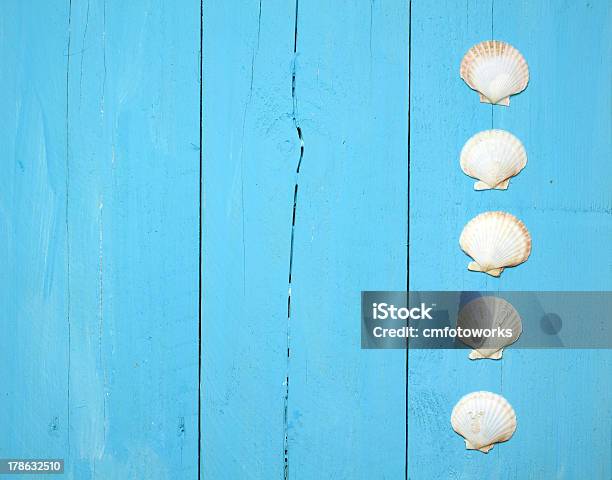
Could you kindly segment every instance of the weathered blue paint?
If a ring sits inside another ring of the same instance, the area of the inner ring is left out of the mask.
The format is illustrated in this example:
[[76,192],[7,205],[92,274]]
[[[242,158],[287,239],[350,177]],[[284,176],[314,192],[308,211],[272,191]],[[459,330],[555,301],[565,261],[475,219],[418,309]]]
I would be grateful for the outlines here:
[[95,2],[71,1],[68,101],[68,213],[70,286],[70,472],[77,478],[193,478],[197,473],[198,312],[199,124],[199,6],[192,2]]
[[294,175],[300,147],[292,117],[292,73],[294,40],[295,6],[290,2],[245,2],[240,9],[230,2],[216,1],[204,5],[203,70],[203,185],[202,392],[202,444],[201,457],[202,477],[209,479],[257,478],[281,479],[284,471],[284,414],[287,368],[287,313],[289,262]]
[[359,300],[361,288],[406,288],[408,11],[402,2],[393,5],[305,2],[288,9],[285,1],[274,4],[253,2],[239,11],[217,1],[204,9],[203,211],[204,227],[202,467],[204,478],[371,478],[382,475],[395,479],[404,475],[405,435],[405,354],[401,352],[362,352],[359,347]]
[[291,292],[288,431],[289,437],[289,478],[348,478],[353,479],[402,478],[404,474],[405,432],[405,351],[361,351],[360,346],[360,291],[370,289],[404,290],[406,285],[408,81],[408,10],[405,2],[347,2],[300,1],[298,14],[295,93],[296,117],[304,138],[304,154],[297,182],[298,190]]
[[2,62],[0,73],[0,141],[2,148],[0,163],[0,375],[0,456],[64,456],[68,449],[68,365],[69,352],[67,314],[68,310],[67,290],[68,286],[66,220],[66,58],[68,4],[40,3],[37,16],[22,2],[4,2],[0,8],[0,55]]
[[[411,480],[454,478],[546,479],[611,478],[610,351],[507,351],[502,362],[469,362],[463,352],[410,352],[407,381],[404,351],[361,351],[359,344],[359,292],[365,289],[404,289],[408,273],[411,289],[497,289],[610,290],[611,180],[610,5],[604,0],[575,2],[375,0],[369,2],[279,1],[210,2],[145,0],[134,2],[72,0],[35,3],[3,1],[0,18],[0,137],[4,155],[0,160],[0,361],[0,456],[66,457],[69,479],[182,478],[227,479],[403,478],[406,463]],[[456,244],[462,227],[473,215],[488,209],[505,209],[525,220],[535,246],[528,262],[496,279],[465,270],[468,259]],[[530,86],[506,108],[483,105],[457,75],[460,58],[472,44],[491,37],[509,41],[523,52],[532,70]],[[525,142],[530,162],[506,192],[476,192],[458,165],[459,150],[472,133],[492,127],[509,129]],[[467,451],[448,423],[451,408],[461,395],[480,388],[500,392],[516,407],[520,425],[513,439],[487,455]],[[408,436],[406,445],[406,380],[408,384]],[[204,50],[200,70],[200,33]],[[201,256],[202,288],[198,293]]]
[[200,5],[192,2],[171,6],[165,2],[72,2],[39,2],[36,9],[24,2],[6,2],[2,7],[2,49],[3,155],[1,196],[3,334],[0,457],[65,457],[67,478],[81,479],[138,478],[196,478],[198,460],[198,339],[199,69]]

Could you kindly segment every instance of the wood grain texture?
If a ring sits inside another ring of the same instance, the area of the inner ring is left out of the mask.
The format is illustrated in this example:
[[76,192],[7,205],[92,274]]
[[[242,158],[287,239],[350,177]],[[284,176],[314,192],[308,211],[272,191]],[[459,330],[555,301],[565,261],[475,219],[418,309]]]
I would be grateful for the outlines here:
[[[473,134],[491,126],[491,107],[479,104],[476,94],[463,83],[458,74],[461,58],[470,46],[490,36],[490,1],[461,3],[451,0],[435,4],[416,1],[412,3],[411,81],[410,220],[409,274],[411,290],[430,290],[483,289],[494,288],[488,276],[467,272],[467,257],[459,250],[458,239],[463,226],[473,215],[487,209],[487,196],[473,192],[473,183],[459,169],[459,153],[464,142]],[[483,472],[482,459],[472,454],[467,457],[462,441],[450,427],[450,413],[456,401],[464,394],[476,390],[500,391],[499,363],[490,362],[469,362],[465,351],[413,350],[409,352],[408,391],[408,478],[415,480],[434,478],[474,478]]]
[[[610,290],[612,256],[608,245],[612,235],[611,198],[610,91],[610,11],[607,2],[436,2],[413,1],[412,30],[413,34],[411,115],[411,289],[432,288],[490,290]],[[501,362],[469,362],[461,352],[409,352],[409,478],[476,478],[484,476],[503,479],[578,478],[609,478],[612,473],[610,425],[612,419],[609,372],[612,359],[609,351],[518,351],[510,349]],[[508,210],[524,220],[533,237],[533,252],[526,264],[503,272],[499,280],[466,270],[468,259],[456,244],[463,225],[479,212],[494,209]],[[525,93],[512,97],[509,109],[479,104],[477,94],[464,85],[457,73],[461,57],[472,44],[491,37],[512,43],[525,55],[530,67],[531,80]],[[524,142],[530,161],[506,192],[473,192],[471,179],[461,174],[457,159],[463,143],[475,132],[492,127],[508,129]],[[483,388],[502,393],[516,408],[519,426],[513,438],[487,455],[464,450],[462,439],[451,430],[448,419],[453,405],[463,394]],[[431,452],[436,452],[437,462],[430,462]],[[537,326],[538,319],[524,319]]]
[[291,293],[288,432],[289,438],[289,478],[402,478],[404,474],[405,431],[405,351],[364,351],[360,349],[360,290],[377,289],[404,290],[406,285],[408,62],[408,10],[406,2],[299,2],[297,33],[295,97],[297,117],[304,139],[304,154],[299,176]]
[[299,139],[293,121],[292,78],[294,50],[295,5],[291,2],[245,2],[239,10],[232,2],[214,1],[205,3],[203,23],[203,211],[202,366],[202,477],[209,479],[252,478],[281,479],[285,470],[285,418],[287,363],[287,318],[288,284],[295,169],[300,155]]
[[75,478],[191,478],[197,475],[198,416],[197,405],[198,388],[199,128],[199,5],[195,2],[179,2],[176,8],[162,1],[108,2],[71,1],[68,83],[68,212],[70,291],[70,477]]
[[[524,181],[516,183],[517,190],[512,200],[517,212],[533,230],[535,272],[526,269],[520,280],[525,289],[572,290],[612,290],[612,191],[610,187],[612,180],[612,108],[610,83],[612,76],[612,7],[609,2],[520,2],[516,1],[495,3],[493,28],[495,36],[515,43],[528,59],[532,78],[528,90],[515,99],[514,109],[494,109],[494,126],[515,132],[525,143],[530,160]],[[612,351],[517,351],[503,367],[503,392],[516,392],[514,402],[523,417],[515,443],[508,443],[508,451],[498,459],[500,470],[512,460],[507,478],[612,478],[612,377],[606,373],[612,370]]]
[[3,143],[1,210],[3,338],[2,357],[3,373],[0,457],[65,458],[66,478],[83,479],[134,478],[188,478],[197,475],[198,310],[199,96],[199,3],[183,2],[177,10],[159,2],[73,2],[39,2],[35,12],[23,2],[5,2],[2,7],[2,67]]
[[[68,382],[67,365],[69,356],[67,315],[68,311],[67,287],[68,283],[66,221],[66,66],[68,11],[66,3],[41,3],[38,15],[33,15],[23,2],[4,2],[0,8],[0,54],[2,61],[0,73],[0,143],[3,147],[0,162],[0,330],[0,457],[15,456],[64,457],[68,447]],[[43,42],[36,32],[47,32]]]

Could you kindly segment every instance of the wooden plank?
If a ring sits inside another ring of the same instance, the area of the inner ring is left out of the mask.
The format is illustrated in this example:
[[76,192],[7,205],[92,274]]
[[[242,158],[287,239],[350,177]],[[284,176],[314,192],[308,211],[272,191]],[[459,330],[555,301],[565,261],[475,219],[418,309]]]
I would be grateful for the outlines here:
[[0,346],[0,457],[63,457],[67,449],[68,435],[68,360],[66,210],[65,168],[66,164],[66,79],[68,10],[66,3],[40,3],[36,16],[24,2],[9,1],[0,6],[0,54],[2,58],[0,73],[0,140],[3,152],[0,162],[0,304],[2,308]]
[[[467,259],[458,246],[458,237],[466,221],[476,214],[487,209],[493,201],[487,192],[474,193],[472,184],[459,168],[458,155],[464,143],[473,133],[491,127],[491,107],[479,104],[476,94],[465,85],[458,75],[460,61],[467,49],[481,40],[491,38],[491,2],[487,0],[462,3],[450,0],[438,2],[412,1],[411,86],[410,235],[409,272],[410,290],[495,289],[494,282],[485,276],[466,272]],[[461,395],[476,390],[500,391],[500,364],[493,362],[469,362],[465,351],[411,350],[409,354],[408,395],[408,478],[474,478],[481,473],[485,460],[472,454],[466,456],[463,444],[450,427],[450,411]],[[489,476],[495,478],[496,472],[488,472]],[[430,460],[435,451],[436,462]]]
[[[612,199],[611,90],[612,69],[609,61],[612,57],[611,4],[603,0],[588,2],[512,2],[495,2],[493,27],[495,37],[505,39],[518,47],[529,62],[531,80],[528,89],[513,101],[510,109],[494,109],[494,126],[512,131],[524,141],[529,155],[529,165],[517,180],[507,201],[531,229],[534,243],[533,255],[510,287],[534,290],[612,290]],[[612,478],[612,376],[612,351],[516,351],[503,364],[503,392],[513,399],[520,421],[516,436],[496,457],[501,472],[511,464],[509,478]]]
[[71,1],[68,85],[68,212],[70,291],[70,458],[67,468],[69,478],[193,478],[197,476],[198,408],[199,111],[199,72],[200,2],[182,2],[174,6],[162,1],[98,2]]
[[257,478],[278,479],[284,475],[284,425],[287,367],[287,314],[289,259],[295,170],[301,148],[292,117],[292,70],[294,50],[295,6],[290,2],[244,2],[240,9],[231,2],[205,2],[203,24],[203,212],[202,365],[202,477],[209,479]]
[[[559,5],[552,2],[515,2],[470,4],[413,2],[411,197],[411,288],[502,290],[610,290],[610,254],[607,244],[612,228],[610,216],[610,127],[609,56],[609,7],[603,2]],[[470,363],[462,352],[410,352],[409,391],[409,478],[475,478],[484,475],[497,478],[608,478],[610,474],[610,384],[607,378],[611,360],[610,352],[540,351],[510,350],[501,362]],[[456,244],[464,223],[481,211],[493,209],[510,210],[526,222],[535,243],[532,255],[526,264],[503,273],[499,280],[465,270],[467,259]],[[530,66],[531,80],[527,91],[512,98],[510,108],[483,106],[458,76],[458,65],[467,47],[492,36],[512,43],[524,53]],[[509,129],[525,142],[530,163],[506,192],[472,192],[472,183],[458,168],[458,155],[464,141],[475,132],[492,127]],[[481,388],[501,392],[516,408],[520,425],[513,439],[487,455],[465,451],[461,439],[450,429],[449,416],[454,403],[464,394]],[[584,246],[579,260],[567,253]],[[441,187],[435,192],[427,192],[435,178]],[[432,451],[436,451],[437,462],[430,461]],[[576,438],[589,438],[587,442],[576,442]],[[578,72],[593,72],[586,78]],[[579,407],[586,400],[590,408]],[[443,39],[435,31],[445,31]]]
[[289,380],[287,425],[289,478],[403,478],[405,466],[405,351],[361,351],[360,346],[360,290],[375,289],[405,290],[406,284],[408,64],[408,4],[402,1],[386,2],[299,2],[297,33],[295,94],[296,120],[303,134],[304,151],[300,172],[295,181],[298,186],[291,291]]

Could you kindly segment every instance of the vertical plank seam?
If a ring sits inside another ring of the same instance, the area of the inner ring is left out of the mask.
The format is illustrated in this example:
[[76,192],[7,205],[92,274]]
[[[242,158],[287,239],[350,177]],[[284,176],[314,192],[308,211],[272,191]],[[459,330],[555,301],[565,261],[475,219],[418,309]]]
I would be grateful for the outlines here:
[[[407,221],[406,244],[406,285],[407,297],[410,286],[409,279],[410,281],[410,174],[411,152],[411,69],[412,61],[411,57],[412,23],[412,0],[409,0],[408,7],[408,108],[408,123],[407,140],[408,144],[407,151]],[[409,351],[408,347],[409,343],[409,339],[407,339],[407,345],[405,357],[405,480],[408,480],[408,428],[409,396]]]
[[298,194],[298,188],[300,169],[304,154],[304,142],[298,114],[298,104],[296,92],[296,64],[297,58],[298,24],[299,0],[296,0],[295,5],[294,42],[291,81],[292,111],[292,119],[300,144],[300,153],[296,167],[293,199],[292,218],[290,241],[289,262],[288,285],[287,316],[287,347],[285,389],[283,416],[283,428],[284,432],[283,447],[283,464],[284,480],[289,480],[289,456],[288,423],[289,381],[290,357],[290,334],[291,312],[292,276],[293,263],[294,253],[294,241]]
[[197,416],[198,426],[197,479],[201,480],[201,458],[202,436],[202,246],[202,233],[203,229],[202,216],[202,198],[203,176],[203,136],[202,132],[203,122],[203,0],[200,0],[200,24],[199,55],[199,99],[200,103],[199,114],[199,205],[198,218],[199,216],[198,249],[199,266],[198,275],[198,411]]
[[72,0],[69,0],[68,23],[67,55],[66,68],[66,117],[65,121],[66,135],[66,161],[65,184],[65,223],[66,245],[67,285],[66,299],[67,303],[67,319],[68,339],[67,346],[68,350],[67,371],[67,416],[66,420],[67,436],[68,458],[70,454],[70,388],[71,366],[71,324],[70,315],[71,303],[70,280],[70,261],[69,210],[69,185],[70,181],[69,146],[69,80],[71,47],[71,24]]
[[[495,0],[491,0],[491,40],[495,40],[494,25],[494,16]],[[503,392],[503,362],[500,362],[500,372],[499,376],[500,384],[500,388],[499,393],[502,394]],[[494,104],[490,104],[491,112],[491,129],[495,129],[495,125],[494,118],[495,118],[494,111]],[[498,468],[500,465],[500,459],[499,454],[496,458],[497,460]]]

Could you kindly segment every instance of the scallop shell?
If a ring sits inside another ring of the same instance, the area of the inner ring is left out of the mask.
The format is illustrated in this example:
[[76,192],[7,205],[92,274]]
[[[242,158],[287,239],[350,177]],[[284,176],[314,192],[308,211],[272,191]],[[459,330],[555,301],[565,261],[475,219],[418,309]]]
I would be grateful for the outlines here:
[[452,410],[451,417],[452,428],[465,439],[466,450],[478,450],[487,454],[493,447],[495,443],[505,442],[511,438],[516,429],[517,424],[515,411],[505,398],[497,394],[484,391],[470,393],[462,397]]
[[482,42],[471,47],[463,58],[460,67],[460,75],[470,88],[479,92],[481,102],[509,106],[509,96],[519,93],[525,89],[529,80],[529,72],[527,63],[519,51],[509,44],[504,42],[492,40]]
[[463,306],[458,315],[457,326],[466,329],[489,329],[495,332],[499,332],[498,328],[511,335],[505,337],[496,333],[486,336],[459,337],[461,341],[474,349],[469,355],[471,360],[487,358],[496,360],[502,358],[503,348],[515,342],[522,333],[522,324],[521,317],[513,306],[504,299],[493,296],[484,296],[475,299]]
[[464,173],[479,180],[474,185],[474,190],[497,189],[504,190],[508,188],[509,179],[519,173],[525,166],[527,162],[526,150],[520,140],[509,132],[497,129],[481,131],[472,137],[465,143],[460,156],[460,164]]
[[475,261],[468,263],[468,269],[472,271],[484,272],[490,275],[498,277],[506,267],[513,267],[526,261],[531,251],[531,236],[523,223],[510,213],[498,211],[480,213],[467,223],[461,234],[459,242],[461,247]]

